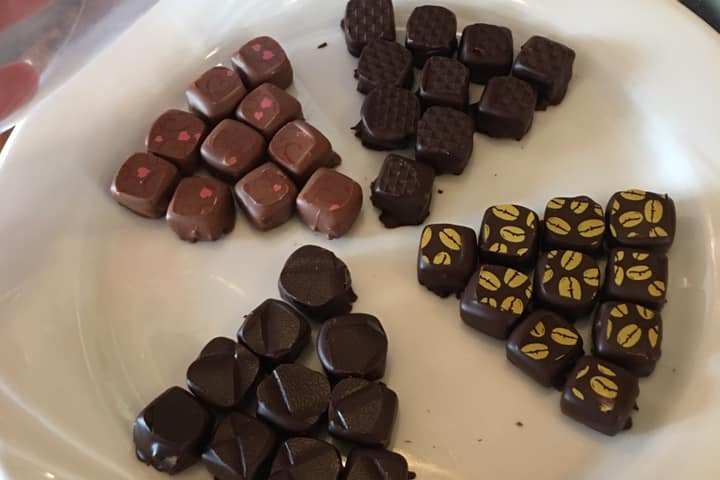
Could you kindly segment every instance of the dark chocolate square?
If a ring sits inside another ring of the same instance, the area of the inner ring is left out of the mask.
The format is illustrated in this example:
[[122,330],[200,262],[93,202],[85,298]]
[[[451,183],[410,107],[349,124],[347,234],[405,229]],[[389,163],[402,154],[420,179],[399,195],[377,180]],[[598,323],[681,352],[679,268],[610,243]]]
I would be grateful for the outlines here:
[[535,281],[536,303],[564,315],[570,320],[574,320],[592,311],[600,289],[601,279],[600,269],[596,260],[587,254],[570,250],[552,250],[540,256],[535,272]]
[[183,175],[191,175],[197,167],[200,156],[200,146],[208,131],[206,124],[196,115],[180,110],[168,110],[155,120],[146,139],[146,144],[148,152],[159,156],[173,163]]
[[632,427],[631,416],[639,394],[639,384],[637,378],[622,368],[604,360],[589,356],[580,359],[569,376],[561,400],[561,409],[564,414],[585,425],[607,435],[615,435],[621,431]]
[[295,203],[298,192],[297,187],[279,167],[269,162],[258,167],[249,173],[238,182],[235,187],[235,193],[238,203],[250,222],[261,231],[269,230],[283,224],[291,218],[295,209]]
[[423,107],[426,108],[434,105],[454,108],[461,111],[466,111],[468,104],[470,76],[468,68],[457,60],[453,58],[437,57],[431,57],[424,64],[419,94]]
[[237,118],[243,121],[257,130],[269,141],[283,126],[291,121],[303,118],[302,106],[296,98],[271,83],[265,83],[258,87],[247,95],[240,104],[236,112]]
[[586,196],[576,197],[557,197],[550,200],[546,206],[543,224],[544,224],[542,243],[544,250],[558,249],[575,250],[595,256],[599,256],[603,250],[603,242],[605,230],[605,219],[603,209],[597,202]]
[[293,70],[290,61],[285,52],[278,42],[269,36],[262,36],[251,40],[241,47],[232,57],[232,62],[248,89],[253,89],[265,83],[270,83],[281,89],[287,89],[293,82]]
[[460,44],[458,56],[459,60],[468,67],[471,73],[471,81],[475,83],[484,84],[492,77],[509,75],[512,67],[513,57],[513,38],[510,29],[505,27],[480,23],[465,26]]
[[348,51],[354,56],[360,56],[366,46],[371,40],[379,38],[389,41],[395,41],[396,35],[393,4],[391,0],[349,0],[346,7],[345,16],[341,23],[345,36]]
[[493,206],[487,209],[484,215],[479,237],[479,247],[481,260],[486,263],[505,265],[521,268],[526,268],[532,266],[538,250],[538,216],[532,210],[519,205],[507,204]]
[[563,388],[567,374],[573,367],[579,358],[583,356],[583,340],[576,328],[558,314],[545,310],[537,310],[532,313],[516,327],[510,336],[506,345],[506,353],[508,360],[540,384],[547,387]]
[[428,166],[395,154],[390,154],[384,161],[378,176],[371,184],[371,201],[375,207],[381,210],[380,220],[386,227],[391,228],[406,225],[419,225],[427,218],[432,197],[433,184],[435,175],[433,169]]
[[333,151],[329,140],[317,129],[303,120],[296,120],[283,126],[273,138],[270,143],[268,152],[271,158],[281,167],[299,184],[303,184],[319,167],[333,167],[339,164],[339,156]]
[[209,177],[192,176],[184,178],[178,186],[168,208],[166,218],[169,225],[181,239],[189,242],[204,241],[215,241],[223,235],[232,231],[235,224],[235,206],[230,188],[219,180]]
[[114,199],[121,205],[142,216],[150,218],[159,218],[165,215],[168,205],[180,178],[177,168],[172,164],[154,155],[146,153],[137,153],[130,156],[118,171],[111,186],[111,193]]
[[428,58],[435,56],[452,57],[457,47],[457,20],[455,14],[446,8],[438,6],[421,6],[414,9],[408,21],[406,29],[406,46],[413,54],[416,68],[422,68]]
[[412,53],[396,42],[379,39],[374,39],[363,50],[355,75],[358,80],[358,91],[366,94],[381,85],[389,85],[401,88],[411,88],[414,80],[414,73],[412,61]]
[[509,267],[494,265],[482,265],[479,270],[475,273],[466,287],[461,300],[460,309],[461,318],[468,325],[479,331],[496,338],[504,340],[508,338],[513,329],[528,311],[533,293],[532,280],[529,275]]
[[635,189],[616,193],[611,197],[606,211],[610,234],[607,241],[611,247],[622,246],[660,252],[666,252],[671,246],[674,240],[676,228],[676,212],[673,200],[666,194],[653,193]]
[[306,225],[313,230],[326,234],[330,240],[340,237],[348,232],[359,216],[362,205],[362,190],[359,184],[350,178],[336,171],[324,167],[317,170],[310,178],[297,197],[296,204],[299,216]]
[[416,160],[433,167],[437,174],[449,173],[457,175],[461,174],[467,165],[472,155],[474,140],[474,125],[472,119],[465,113],[446,107],[430,107],[423,115],[418,124],[415,150]]
[[191,110],[204,118],[211,124],[216,124],[222,120],[231,117],[240,102],[247,92],[246,88],[238,74],[232,70],[222,66],[216,66],[207,71],[188,87],[186,91],[186,97]]
[[593,353],[598,356],[623,367],[636,376],[649,376],[654,370],[657,362],[661,355],[662,333],[662,320],[659,312],[637,304],[626,302],[609,301],[602,304],[595,313],[593,333]]
[[641,304],[657,310],[661,310],[666,302],[666,293],[668,281],[668,260],[665,254],[626,248],[616,248],[609,252],[606,274],[607,279],[604,292],[606,298],[625,301]]
[[415,136],[417,126],[420,116],[420,106],[418,98],[407,90],[390,86],[380,86],[374,90],[366,97],[361,112],[361,121],[355,128],[356,134],[367,148],[379,150],[392,150],[405,148]]
[[419,283],[440,296],[444,297],[461,292],[477,266],[477,249],[474,232],[467,227],[449,224],[433,224],[425,227],[422,233],[418,255],[418,279]]
[[343,475],[343,480],[407,480],[411,478],[407,460],[400,454],[382,449],[354,448],[349,453]]
[[564,45],[541,36],[533,36],[523,45],[512,67],[512,74],[530,83],[538,90],[538,107],[543,108],[548,105],[558,105],[564,98],[572,75],[575,52],[571,49]]
[[475,108],[476,129],[480,132],[496,138],[513,138],[517,140],[522,139],[532,126],[537,98],[534,88],[525,81],[512,77],[493,77],[488,82],[480,101]]
[[263,136],[252,128],[241,122],[227,118],[217,125],[203,143],[201,147],[201,154],[208,167],[221,178],[232,182],[236,182],[254,168],[262,163],[267,145]]

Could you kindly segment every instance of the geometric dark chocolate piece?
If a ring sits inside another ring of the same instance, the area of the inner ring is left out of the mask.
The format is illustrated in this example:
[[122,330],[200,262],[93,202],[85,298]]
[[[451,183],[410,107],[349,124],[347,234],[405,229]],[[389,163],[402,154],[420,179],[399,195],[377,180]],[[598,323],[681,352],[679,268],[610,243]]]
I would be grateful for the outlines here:
[[483,217],[479,243],[480,257],[484,263],[504,265],[520,268],[528,268],[532,266],[538,250],[538,216],[532,210],[516,204],[494,205],[487,209]]
[[540,256],[535,273],[535,297],[536,303],[565,316],[570,321],[574,321],[578,318],[591,312],[599,295],[601,278],[600,271],[597,261],[587,254],[570,250],[552,250]]
[[303,114],[301,105],[296,98],[271,83],[264,83],[248,94],[239,105],[236,112],[237,118],[243,121],[257,130],[269,141],[284,125],[294,120],[303,119]]
[[244,176],[235,186],[235,193],[238,203],[252,225],[262,231],[270,230],[284,223],[292,217],[295,209],[295,202],[298,192],[297,187],[280,168],[271,162],[267,162]]
[[290,62],[285,52],[276,40],[270,37],[262,36],[249,41],[232,56],[232,62],[248,89],[254,89],[264,83],[272,83],[282,90],[287,88],[293,83],[293,70]]
[[197,241],[214,241],[233,230],[236,218],[234,202],[230,188],[225,184],[213,178],[193,176],[185,178],[180,182],[170,203],[166,217],[167,221],[170,226],[181,239],[193,243]]
[[159,396],[141,411],[134,423],[133,438],[137,458],[144,463],[150,465],[159,471],[171,474],[177,473],[191,466],[197,462],[210,436],[212,423],[210,414],[190,393],[178,387],[171,387]]
[[225,119],[218,124],[208,136],[201,146],[201,154],[207,166],[222,179],[235,183],[253,169],[262,163],[267,145],[265,139],[257,131],[243,123],[232,119]]
[[667,194],[659,194],[635,189],[615,193],[611,198],[606,209],[610,235],[608,241],[610,247],[621,246],[659,252],[667,252],[673,243],[676,229],[676,214],[674,202]]
[[317,129],[303,120],[296,120],[287,124],[278,131],[270,142],[268,152],[273,161],[285,170],[296,183],[304,184],[313,173],[320,167],[336,167],[340,162],[340,157],[333,151],[329,140]]
[[186,90],[186,96],[190,109],[204,118],[211,124],[216,124],[222,120],[231,117],[235,109],[247,92],[246,88],[238,74],[232,70],[222,66],[216,66],[207,71]]
[[598,256],[602,253],[605,228],[605,221],[603,209],[598,203],[586,196],[576,197],[557,197],[550,200],[545,209],[542,245],[545,250],[557,249],[579,251],[594,256]]
[[402,455],[389,451],[381,449],[354,448],[349,453],[343,476],[343,480],[407,480],[411,478],[407,461]]
[[369,42],[363,51],[355,75],[358,80],[357,91],[366,94],[381,85],[389,85],[401,88],[410,88],[414,80],[414,73],[412,61],[412,54],[405,48],[396,42],[377,39]]
[[479,23],[465,26],[460,44],[458,59],[470,69],[472,83],[485,84],[492,77],[509,75],[512,67],[513,59],[513,41],[512,32],[507,27]]
[[326,442],[311,438],[298,437],[288,439],[280,448],[273,462],[269,480],[337,480],[342,468],[341,456],[336,447]]
[[467,108],[468,104],[470,75],[467,67],[454,58],[432,57],[426,61],[422,73],[422,78],[419,95],[423,108],[427,108],[431,106],[443,106],[453,108],[464,112]]
[[344,32],[348,50],[353,56],[359,57],[371,40],[380,38],[389,41],[395,41],[396,37],[394,14],[392,0],[349,0],[346,7],[345,17],[341,22],[341,26]]
[[296,208],[301,219],[311,230],[326,234],[329,239],[339,238],[348,232],[360,214],[363,200],[362,189],[359,184],[349,177],[334,170],[323,167],[315,171],[300,192],[296,201]]
[[418,98],[412,93],[407,90],[391,86],[383,85],[373,90],[366,98],[362,107],[360,123],[355,127],[356,135],[367,148],[378,150],[391,150],[405,148],[414,136],[420,116],[420,106]]
[[513,138],[520,141],[532,126],[536,101],[536,93],[532,86],[525,81],[512,77],[493,77],[488,82],[480,101],[475,107],[476,128],[480,132],[494,138]]
[[558,105],[565,96],[573,71],[573,64],[576,56],[574,51],[566,46],[541,36],[533,36],[523,45],[512,67],[512,75],[528,82],[536,88],[538,95],[538,108],[543,109],[548,105]]
[[434,168],[437,174],[449,173],[457,175],[462,173],[471,157],[473,149],[473,137],[475,129],[473,121],[467,114],[445,107],[430,107],[424,113],[418,124],[415,151],[416,160]]
[[637,303],[659,311],[666,302],[666,293],[668,282],[668,260],[665,254],[626,248],[618,248],[610,251],[608,258],[604,298]]
[[452,57],[457,47],[457,20],[455,14],[446,8],[438,6],[421,6],[414,9],[407,23],[406,34],[406,46],[413,54],[416,68],[422,68],[428,58],[435,56]]
[[438,295],[443,297],[461,292],[465,287],[477,264],[477,247],[474,230],[466,227],[449,224],[433,224],[425,227],[422,233],[418,255],[418,279],[419,283]]
[[561,400],[561,409],[564,414],[585,425],[607,435],[615,435],[623,430],[631,428],[632,423],[631,418],[639,393],[638,379],[622,368],[604,360],[589,356],[585,356],[580,359],[568,378]]
[[146,145],[148,152],[159,156],[173,163],[183,175],[189,175],[193,173],[197,166],[200,156],[200,146],[208,130],[206,124],[197,116],[191,113],[179,110],[168,110],[155,120],[146,139]]
[[567,373],[571,370],[579,358],[583,356],[583,339],[573,325],[557,314],[546,310],[537,310],[532,313],[523,321],[519,324],[511,334],[506,345],[506,353],[508,360],[521,370],[543,386],[561,389],[565,382]]
[[150,218],[159,218],[165,215],[168,205],[180,178],[177,168],[173,164],[154,155],[146,153],[136,153],[127,159],[118,171],[111,186],[111,195],[119,204],[140,215]]

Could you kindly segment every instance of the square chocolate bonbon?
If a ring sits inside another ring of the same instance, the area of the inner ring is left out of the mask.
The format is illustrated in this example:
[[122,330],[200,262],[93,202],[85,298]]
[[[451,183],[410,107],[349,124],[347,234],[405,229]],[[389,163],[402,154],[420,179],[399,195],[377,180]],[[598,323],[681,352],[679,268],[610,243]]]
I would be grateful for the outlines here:
[[384,161],[378,176],[371,184],[371,201],[375,207],[381,210],[380,220],[388,229],[404,225],[419,225],[428,217],[432,196],[433,184],[435,175],[433,169],[428,166],[395,154],[390,154]]
[[249,173],[238,182],[235,187],[235,195],[241,208],[253,226],[262,231],[269,230],[283,224],[291,218],[295,210],[295,204],[298,192],[297,188],[290,178],[275,164],[268,162],[258,167]]
[[168,110],[155,120],[147,136],[146,143],[148,152],[159,156],[171,162],[185,175],[191,175],[197,167],[200,156],[200,146],[206,135],[208,130],[205,122],[195,115],[181,110]]
[[523,206],[512,204],[490,206],[485,212],[480,230],[479,247],[481,260],[486,263],[497,264],[523,268],[530,267],[535,260],[538,248],[538,216],[531,210]]
[[622,368],[604,360],[589,356],[580,359],[569,376],[561,400],[561,409],[564,414],[585,425],[607,435],[615,435],[623,430],[630,428],[632,424],[631,415],[635,407],[639,392],[639,384],[637,378]]
[[537,310],[532,313],[516,327],[510,336],[506,345],[506,352],[508,360],[540,384],[547,387],[563,388],[567,374],[572,369],[579,358],[583,356],[583,340],[575,327],[558,314],[545,310]]
[[242,122],[230,119],[225,119],[212,130],[201,146],[201,154],[207,166],[220,177],[235,183],[250,171],[262,163],[267,145],[263,136],[255,130]]
[[370,41],[378,38],[394,42],[396,38],[394,11],[392,0],[349,0],[346,6],[345,16],[341,23],[345,36],[348,51],[354,56],[360,56]]
[[351,377],[340,381],[333,389],[330,401],[328,415],[328,432],[335,437],[363,445],[378,447],[387,447],[390,441],[398,408],[398,398],[396,393],[381,382],[371,382],[364,379]]
[[513,59],[513,41],[512,32],[507,27],[478,23],[466,26],[463,31],[458,54],[458,59],[470,69],[472,83],[486,84],[491,77],[510,75]]
[[423,68],[419,94],[423,107],[438,106],[443,106],[465,111],[468,107],[470,75],[467,67],[454,58],[438,57],[431,57],[425,63]]
[[418,124],[415,151],[417,161],[432,166],[437,174],[449,173],[457,175],[462,174],[472,155],[474,141],[473,137],[475,128],[472,119],[465,113],[446,107],[430,107],[424,113]]
[[269,141],[284,125],[294,120],[303,119],[302,107],[296,98],[269,82],[261,85],[247,95],[240,104],[236,112],[237,118],[243,121],[257,130]]
[[544,225],[542,242],[543,248],[547,250],[556,249],[575,250],[595,256],[602,254],[605,229],[605,219],[603,209],[597,202],[586,196],[578,196],[576,197],[557,197],[550,200],[546,206],[544,218]]
[[306,437],[294,437],[285,441],[279,449],[273,462],[269,477],[264,477],[270,480],[338,480],[342,470],[342,459],[340,453],[334,445],[317,439]]
[[297,211],[301,219],[311,230],[326,234],[329,239],[339,238],[348,232],[359,216],[363,200],[362,190],[359,184],[350,178],[336,171],[324,167],[317,170],[310,178],[298,195],[296,202]]
[[659,312],[637,304],[626,302],[609,301],[602,304],[595,313],[593,332],[593,353],[598,356],[623,367],[636,376],[649,376],[654,370],[657,362],[661,355],[662,333],[662,320]]
[[674,202],[667,194],[661,194],[636,189],[615,193],[610,199],[606,212],[610,233],[608,240],[609,247],[622,246],[660,252],[666,252],[671,246],[674,240],[676,228],[676,214]]
[[477,131],[496,138],[513,138],[520,141],[532,126],[537,99],[535,90],[528,82],[512,77],[494,77],[489,80],[479,103],[474,106]]
[[422,233],[420,243],[418,255],[418,280],[420,284],[442,297],[461,292],[465,287],[477,264],[477,247],[475,239],[475,233],[470,228],[449,224],[433,224],[425,227]]
[[281,89],[287,89],[293,82],[293,70],[290,61],[285,52],[278,42],[269,36],[261,36],[249,41],[238,50],[232,57],[232,62],[248,89],[253,89],[265,83],[271,83]]
[[170,203],[166,217],[167,221],[170,226],[181,239],[193,243],[197,241],[214,241],[233,230],[235,223],[235,206],[230,188],[225,184],[213,178],[195,176],[185,178],[180,182]]
[[543,108],[548,105],[557,105],[564,99],[573,71],[573,65],[576,55],[573,50],[562,44],[541,36],[533,36],[523,45],[512,67],[513,76],[527,81],[537,89],[538,95],[538,107]]
[[587,254],[570,250],[552,250],[540,256],[535,272],[535,283],[536,303],[564,315],[570,320],[574,320],[591,312],[599,295],[601,279],[600,269],[596,260]]
[[410,473],[407,460],[401,455],[397,453],[382,449],[354,448],[349,452],[343,476],[343,480],[407,480],[413,478]]
[[605,283],[604,296],[609,299],[621,300],[636,303],[660,310],[666,302],[666,293],[668,281],[668,260],[665,254],[626,248],[617,248],[609,252],[606,274],[607,279]]
[[222,66],[216,66],[207,71],[188,87],[186,91],[186,96],[190,109],[204,118],[211,124],[216,124],[222,120],[232,116],[236,108],[247,92],[246,88],[238,74],[232,70]]
[[504,340],[509,336],[512,330],[527,312],[529,308],[533,293],[532,279],[524,273],[509,267],[494,265],[482,265],[467,285],[463,294],[460,305],[460,312],[462,320],[468,325],[490,336]]
[[360,123],[355,127],[356,136],[360,138],[365,147],[377,150],[391,150],[405,148],[415,136],[418,122],[420,117],[420,104],[418,98],[412,93],[407,90],[390,86],[380,86],[372,91],[366,98],[362,107]]
[[414,73],[411,52],[396,42],[377,39],[369,42],[362,52],[355,75],[358,80],[357,91],[366,94],[381,85],[390,85],[395,87],[409,89],[414,83]]
[[295,120],[282,127],[273,138],[270,143],[268,152],[271,158],[281,167],[299,184],[304,184],[311,175],[320,167],[336,167],[340,162],[340,157],[333,151],[329,140],[317,129],[303,120]]
[[111,195],[119,204],[140,215],[150,218],[159,218],[165,215],[168,205],[180,178],[177,168],[173,164],[154,155],[146,153],[137,153],[130,156],[118,171],[111,186]]
[[413,54],[416,68],[422,68],[428,58],[435,56],[452,57],[457,47],[457,20],[455,14],[446,8],[438,6],[421,6],[414,9],[407,23],[406,32],[406,46]]

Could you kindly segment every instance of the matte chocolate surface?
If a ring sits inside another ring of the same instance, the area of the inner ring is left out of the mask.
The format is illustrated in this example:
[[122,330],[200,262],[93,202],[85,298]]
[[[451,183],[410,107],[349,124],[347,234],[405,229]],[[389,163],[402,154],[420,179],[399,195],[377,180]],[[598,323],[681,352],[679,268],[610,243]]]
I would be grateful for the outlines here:
[[504,265],[522,268],[531,267],[537,254],[539,237],[538,230],[539,223],[537,214],[525,207],[514,204],[505,204],[490,207],[485,212],[480,230],[479,241],[480,259],[487,263]]
[[252,128],[241,122],[230,119],[225,119],[216,126],[203,143],[201,147],[201,154],[208,167],[220,177],[234,183],[238,181],[249,172],[261,164],[264,158],[267,144],[263,136]]
[[238,339],[246,345],[268,365],[275,366],[282,363],[294,362],[310,340],[310,326],[306,318],[292,307],[284,302],[269,298],[248,314],[238,332]]
[[435,174],[432,168],[426,165],[391,153],[384,161],[378,176],[371,184],[371,200],[374,206],[381,210],[380,220],[386,227],[391,228],[406,225],[419,225],[426,219],[429,213]]
[[407,461],[402,455],[382,449],[354,448],[349,454],[343,475],[342,480],[407,480],[414,477],[410,475]]
[[260,383],[257,389],[258,415],[275,426],[288,432],[297,433],[306,432],[312,428],[327,411],[331,390],[330,385],[325,375],[298,364],[282,364]]
[[269,230],[283,224],[291,218],[295,210],[295,203],[298,192],[297,188],[290,178],[275,164],[268,162],[258,167],[246,175],[235,185],[235,195],[241,208],[254,226],[263,231]]
[[629,429],[632,425],[631,416],[639,394],[639,386],[637,378],[618,366],[606,361],[589,356],[581,358],[568,378],[561,401],[561,409],[563,413],[573,419],[607,435],[614,435],[625,429]]
[[271,428],[261,421],[239,413],[235,412],[224,418],[218,427],[208,448],[202,455],[203,462],[210,474],[217,480],[260,480],[266,477],[272,457],[278,442],[277,437]]
[[445,107],[430,107],[423,115],[418,124],[415,151],[416,160],[434,168],[437,174],[448,173],[458,175],[463,172],[471,157],[474,143],[473,137],[475,129],[473,121],[467,114]]
[[363,199],[362,190],[359,184],[352,179],[336,171],[324,167],[315,171],[298,195],[296,202],[297,211],[301,219],[311,230],[326,234],[329,239],[339,238],[347,233],[358,218],[362,207]]
[[532,313],[516,327],[510,336],[506,345],[506,355],[510,362],[543,386],[561,389],[565,383],[567,374],[573,367],[579,358],[583,356],[583,339],[573,325],[557,314],[546,310],[537,310]]
[[282,127],[273,138],[270,143],[268,152],[271,158],[280,166],[299,184],[304,184],[313,173],[321,167],[336,167],[340,162],[340,157],[333,151],[329,140],[317,129],[303,120],[295,120]]
[[467,67],[454,58],[436,57],[431,57],[425,63],[423,68],[419,94],[423,107],[427,108],[431,106],[443,106],[465,111],[468,107],[470,75]]
[[206,124],[196,115],[180,110],[168,110],[155,120],[146,139],[146,144],[148,152],[159,156],[171,162],[185,175],[191,175],[197,167],[200,156],[200,146],[208,131]]
[[570,320],[574,320],[591,312],[600,289],[601,281],[600,269],[596,260],[586,254],[570,250],[552,250],[540,256],[535,273],[535,299],[538,304],[564,315]]
[[488,335],[503,340],[507,339],[513,329],[527,312],[529,308],[533,293],[533,286],[530,277],[524,273],[509,267],[494,265],[482,265],[476,274],[474,274],[464,291],[460,305],[460,314],[463,321],[468,325]]
[[232,116],[236,108],[247,92],[246,88],[238,74],[232,70],[222,66],[216,66],[207,71],[188,87],[186,94],[187,101],[191,110],[204,118],[211,124],[216,124],[222,120]]
[[296,437],[288,440],[281,446],[272,465],[270,480],[337,480],[342,468],[342,463],[340,454],[334,446],[326,442],[310,438]]
[[605,219],[603,209],[597,202],[586,196],[579,196],[575,197],[557,197],[550,200],[547,204],[545,211],[542,244],[545,250],[557,249],[574,250],[596,256],[602,255],[605,230]]
[[388,348],[388,340],[380,321],[372,315],[357,313],[352,313],[328,319],[322,326],[317,336],[317,353],[321,363],[330,378],[335,381],[349,377],[357,377],[372,380],[380,379],[384,375]]
[[271,83],[282,89],[287,89],[293,82],[293,71],[290,61],[285,52],[278,42],[269,36],[261,36],[249,41],[238,50],[232,57],[232,63],[237,70],[246,86],[250,89],[254,89],[264,83]]
[[411,88],[414,81],[414,73],[411,52],[394,41],[388,41],[380,39],[369,41],[361,56],[355,76],[358,80],[357,91],[366,94],[381,85],[388,85],[400,88]]
[[395,41],[396,37],[394,11],[392,0],[349,0],[346,7],[345,16],[341,23],[345,36],[348,51],[355,56],[360,56],[366,46],[371,40],[380,38],[389,41]]
[[474,231],[466,227],[449,224],[432,224],[424,228],[421,238],[418,256],[418,279],[419,283],[440,296],[444,297],[461,292],[465,287],[477,264],[477,247]]
[[617,248],[609,252],[606,274],[607,280],[605,284],[604,294],[606,298],[626,301],[641,304],[657,310],[661,310],[666,302],[666,293],[668,282],[668,260],[665,254],[625,248]]
[[616,193],[611,197],[606,211],[610,234],[608,238],[608,243],[611,247],[622,246],[660,252],[666,252],[671,246],[674,240],[676,228],[676,212],[673,200],[666,194],[659,194],[635,189]]
[[523,45],[513,65],[512,72],[513,76],[527,81],[537,89],[538,95],[538,107],[542,109],[549,105],[558,105],[564,98],[572,75],[575,52],[566,46],[541,36],[533,36]]
[[204,241],[214,241],[233,230],[235,223],[235,207],[230,188],[223,183],[213,178],[193,176],[185,178],[180,182],[170,203],[166,217],[169,225],[181,239],[189,242]]
[[198,461],[202,451],[211,434],[212,420],[208,411],[188,392],[178,387],[171,387],[159,396],[141,411],[134,423],[133,438],[138,459],[159,471],[174,474],[186,469]]
[[510,29],[505,27],[480,23],[465,26],[460,44],[458,56],[459,60],[468,67],[471,73],[471,81],[475,83],[484,84],[492,77],[509,75],[512,67],[513,59],[513,37]]
[[398,396],[382,382],[370,382],[357,378],[348,378],[338,383],[333,390],[330,402],[328,418],[329,423],[328,428],[330,435],[356,443],[369,446],[386,447],[390,441],[398,407]]
[[145,153],[136,153],[129,157],[117,172],[110,189],[112,197],[121,205],[142,216],[150,218],[157,218],[165,216],[169,202],[180,179],[179,172],[174,165],[154,155]]
[[296,98],[271,83],[264,83],[248,94],[240,104],[236,112],[237,118],[245,122],[260,132],[268,142],[286,124],[294,120],[303,119],[302,107]]
[[355,128],[356,134],[367,148],[379,150],[390,150],[406,148],[415,135],[420,115],[420,104],[418,98],[412,93],[407,90],[390,86],[382,86],[375,89],[366,97],[361,112],[361,121]]
[[299,248],[289,256],[283,268],[279,280],[279,290],[282,298],[294,305],[313,319],[320,320],[350,312],[357,297],[353,291],[350,273],[345,263],[328,250],[314,245],[307,245]]
[[496,138],[513,138],[520,141],[530,129],[533,122],[535,106],[537,102],[536,92],[530,84],[522,80],[512,77],[493,77],[488,82],[480,101],[475,107],[476,128],[480,132]]
[[407,23],[406,36],[406,47],[413,52],[415,67],[422,68],[428,58],[435,56],[451,57],[457,47],[457,20],[455,14],[446,8],[438,6],[421,6],[414,9]]

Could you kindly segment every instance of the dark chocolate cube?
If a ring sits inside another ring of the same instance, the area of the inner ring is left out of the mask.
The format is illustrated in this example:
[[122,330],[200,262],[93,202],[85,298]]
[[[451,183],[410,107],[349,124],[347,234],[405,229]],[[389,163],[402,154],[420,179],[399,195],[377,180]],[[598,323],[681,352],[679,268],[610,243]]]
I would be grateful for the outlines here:
[[423,67],[427,59],[434,56],[452,57],[457,47],[457,20],[455,14],[446,8],[438,6],[421,6],[414,9],[408,21],[406,31],[406,47],[413,53],[415,66],[419,69]]
[[589,356],[580,359],[569,376],[561,400],[561,409],[564,414],[585,425],[607,435],[614,435],[632,426],[631,416],[639,394],[639,384],[637,378],[622,368],[604,360]]
[[172,164],[154,155],[145,153],[137,153],[130,156],[118,171],[111,186],[111,193],[114,199],[121,205],[140,215],[150,218],[159,218],[165,215],[169,202],[180,179],[177,168]]
[[193,243],[197,241],[215,241],[223,235],[232,231],[235,224],[235,206],[230,188],[225,184],[213,178],[194,176],[185,178],[180,182],[170,203],[166,217],[167,221],[170,226],[181,239]]
[[504,340],[508,338],[513,329],[527,312],[532,298],[533,290],[532,282],[529,276],[524,273],[509,267],[494,265],[482,265],[467,285],[461,299],[460,310],[461,317],[464,322],[475,329],[493,337]]
[[420,115],[420,104],[416,96],[407,90],[390,86],[381,86],[372,91],[365,99],[361,112],[361,121],[355,128],[356,134],[367,148],[379,150],[391,150],[405,148],[411,141],[415,135]]
[[572,369],[578,359],[583,356],[583,339],[573,325],[557,314],[546,310],[537,310],[532,313],[516,327],[510,336],[506,345],[506,352],[508,360],[543,386],[560,388],[564,385],[567,373]]
[[195,115],[181,110],[168,110],[155,120],[146,139],[146,144],[148,152],[159,156],[171,162],[185,175],[191,175],[197,167],[200,156],[200,146],[208,131],[205,122]]
[[265,83],[270,83],[281,89],[287,89],[293,82],[293,70],[290,62],[285,52],[278,42],[269,36],[261,36],[249,41],[232,56],[232,62],[248,89],[253,89]]
[[449,224],[433,224],[425,227],[421,237],[418,258],[418,280],[420,284],[442,297],[461,292],[465,287],[477,264],[477,249],[474,232],[466,227]]
[[358,80],[358,91],[366,94],[381,85],[388,85],[400,88],[409,88],[413,85],[414,77],[412,58],[410,51],[394,41],[389,41],[377,39],[369,42],[362,52],[355,75]]
[[371,200],[374,206],[381,210],[380,220],[386,227],[391,228],[404,225],[419,225],[427,218],[431,201],[434,177],[434,171],[428,166],[395,154],[391,154],[385,159],[378,176],[371,184]]
[[333,167],[339,165],[339,156],[333,151],[329,140],[317,129],[303,120],[295,120],[282,127],[273,138],[270,143],[268,152],[271,158],[280,166],[299,184],[304,184],[311,175],[320,167]]
[[636,376],[649,376],[654,370],[657,362],[661,355],[662,333],[662,320],[659,312],[637,304],[626,302],[609,301],[602,304],[595,313],[593,332],[593,354],[623,367]]
[[513,77],[494,77],[488,81],[480,101],[475,108],[476,129],[480,132],[496,138],[513,138],[517,140],[522,139],[532,126],[535,106],[537,99],[535,91],[531,85],[524,81]]
[[597,261],[587,254],[570,250],[552,250],[540,256],[535,273],[535,284],[536,300],[538,304],[564,315],[570,320],[574,320],[591,312],[599,293],[601,281],[600,270]]
[[480,257],[482,262],[523,268],[531,267],[536,257],[538,246],[538,218],[534,211],[519,205],[507,204],[493,206],[487,209],[484,215],[479,237],[479,243]]
[[604,295],[609,299],[619,300],[641,304],[657,310],[661,310],[666,302],[666,293],[668,281],[668,259],[664,254],[626,248],[618,248],[610,251],[607,265]]
[[492,77],[509,75],[512,67],[513,57],[513,37],[509,28],[489,24],[477,23],[465,27],[460,44],[458,57],[460,61],[468,67],[471,73],[471,81],[475,83],[484,84]]
[[304,118],[301,105],[296,98],[271,83],[265,83],[258,87],[247,95],[240,104],[236,113],[237,118],[243,121],[257,130],[269,141],[284,125],[294,120],[298,120]]
[[326,442],[306,437],[295,437],[289,439],[282,444],[275,457],[268,480],[334,480],[338,479],[342,469],[342,461],[340,453],[335,446]]
[[469,70],[464,65],[454,58],[432,57],[425,62],[422,73],[422,77],[419,95],[424,109],[433,106],[443,106],[465,111],[468,105],[470,76]]
[[236,120],[226,119],[216,126],[203,143],[201,149],[202,157],[209,168],[220,177],[235,183],[250,171],[262,163],[265,154],[266,142],[262,135],[252,128]]
[[473,149],[474,124],[471,118],[466,114],[446,107],[430,107],[423,115],[418,124],[415,151],[417,161],[432,166],[437,174],[449,173],[457,175],[461,174],[470,160]]
[[674,202],[667,194],[660,194],[638,190],[629,190],[615,193],[610,199],[606,211],[610,234],[607,241],[611,247],[620,246],[660,252],[666,252],[671,246],[675,237],[676,225],[676,214]]
[[246,88],[238,74],[232,70],[222,66],[216,66],[207,71],[186,90],[186,97],[191,110],[204,118],[211,124],[216,124],[222,120],[231,117],[240,102],[247,92]]
[[512,67],[512,75],[530,83],[538,90],[538,108],[543,108],[548,105],[558,105],[565,96],[572,75],[575,52],[571,49],[564,45],[541,36],[533,36],[523,45]]
[[408,463],[406,459],[400,454],[382,449],[354,448],[349,453],[343,476],[343,480],[406,480],[410,478]]
[[597,257],[602,253],[605,228],[605,219],[603,209],[597,202],[586,196],[576,197],[555,197],[548,202],[545,210],[542,246],[546,250],[559,249],[580,251]]
[[330,240],[340,237],[348,232],[360,214],[362,203],[362,190],[359,184],[350,178],[336,171],[324,167],[317,170],[310,178],[297,197],[296,206],[301,219],[310,229],[326,234]]
[[371,40],[376,39],[382,39],[395,42],[396,37],[394,11],[392,0],[349,0],[346,7],[345,16],[341,23],[345,36],[348,51],[354,56],[359,57]]
[[262,231],[270,230],[288,221],[293,215],[295,208],[295,203],[298,191],[295,185],[279,167],[269,162],[260,166],[246,175],[235,185],[235,195],[241,208],[245,213],[249,221],[257,228]]

